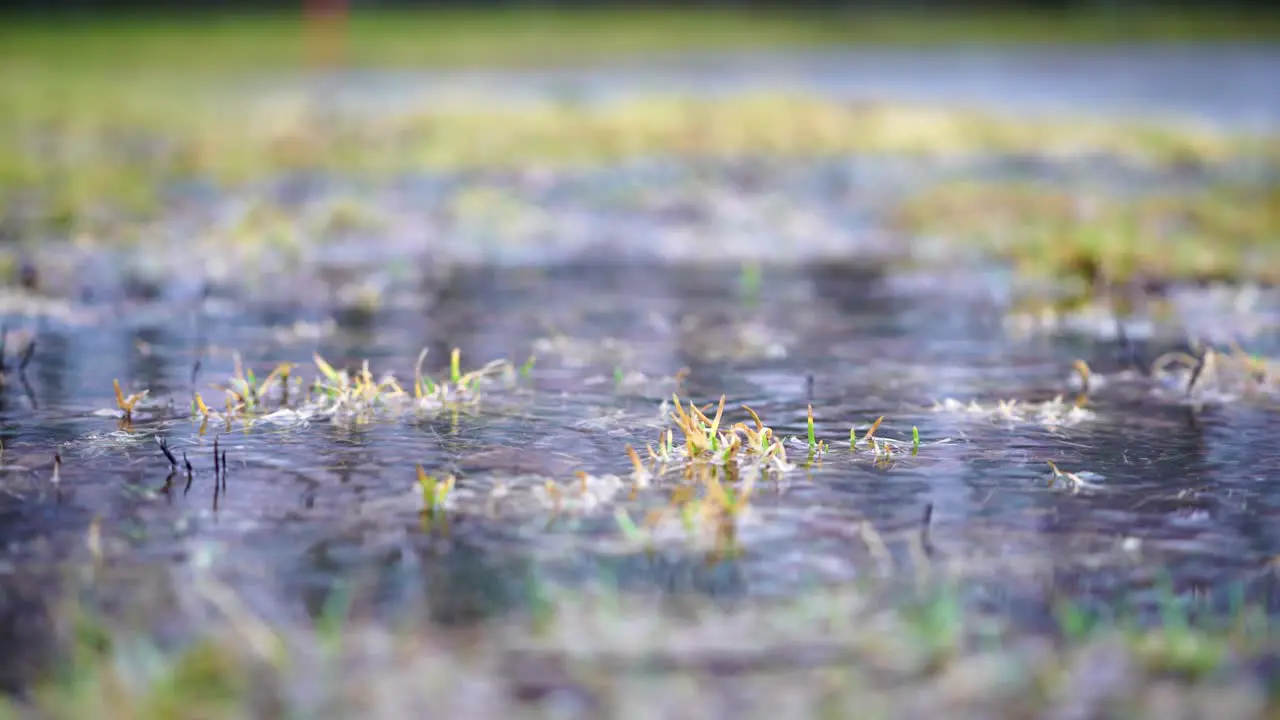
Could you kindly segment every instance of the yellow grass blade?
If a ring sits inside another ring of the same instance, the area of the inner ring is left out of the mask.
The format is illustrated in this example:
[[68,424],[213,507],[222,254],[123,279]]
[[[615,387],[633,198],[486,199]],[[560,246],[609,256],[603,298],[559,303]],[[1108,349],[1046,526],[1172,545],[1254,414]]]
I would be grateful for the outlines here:
[[633,465],[634,470],[637,475],[640,475],[644,473],[643,465],[639,456],[634,448],[630,444],[626,445],[626,450]]
[[717,433],[720,421],[721,421],[726,400],[726,395],[722,394],[714,419],[710,423],[710,433],[712,437]]
[[884,420],[884,416],[880,416],[873,424],[864,435],[863,441],[870,441],[874,434]]
[[317,353],[313,353],[313,360],[320,371],[332,382],[339,383],[339,373]]

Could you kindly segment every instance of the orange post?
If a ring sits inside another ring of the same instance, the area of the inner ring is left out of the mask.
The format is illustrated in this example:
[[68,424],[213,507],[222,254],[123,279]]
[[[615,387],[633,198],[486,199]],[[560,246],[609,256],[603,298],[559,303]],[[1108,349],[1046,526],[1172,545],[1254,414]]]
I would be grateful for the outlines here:
[[339,65],[345,60],[345,32],[349,13],[348,0],[304,0],[305,4],[304,10],[309,58],[312,65],[324,68],[331,68]]

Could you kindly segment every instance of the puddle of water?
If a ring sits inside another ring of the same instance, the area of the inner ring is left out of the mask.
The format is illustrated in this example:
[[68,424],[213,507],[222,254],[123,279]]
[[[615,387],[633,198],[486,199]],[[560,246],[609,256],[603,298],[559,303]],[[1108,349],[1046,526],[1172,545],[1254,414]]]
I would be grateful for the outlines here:
[[[11,559],[78,552],[92,515],[137,555],[184,562],[205,547],[233,566],[266,564],[287,588],[324,588],[343,575],[373,573],[391,588],[417,583],[423,555],[450,549],[427,593],[454,598],[458,586],[535,575],[542,581],[574,583],[603,572],[635,585],[682,587],[745,595],[786,593],[798,582],[844,582],[865,574],[863,540],[849,530],[864,518],[883,528],[910,528],[933,506],[932,542],[941,554],[988,552],[1005,563],[1030,558],[1072,564],[1071,538],[1094,537],[1097,550],[1139,565],[1167,564],[1177,582],[1211,586],[1232,581],[1280,552],[1280,537],[1265,520],[1277,500],[1266,482],[1280,460],[1266,439],[1277,430],[1273,412],[1232,405],[1193,411],[1177,404],[1099,393],[1083,416],[1060,423],[934,409],[939,399],[1041,402],[1065,393],[1078,341],[1010,339],[988,306],[917,291],[903,295],[872,268],[823,265],[765,269],[756,301],[743,303],[740,274],[723,268],[592,264],[458,271],[431,292],[427,310],[387,308],[337,317],[334,334],[317,341],[265,342],[274,317],[247,307],[222,321],[200,318],[196,306],[142,324],[119,322],[72,329],[46,328],[29,371],[31,399],[6,386],[0,424],[5,450],[3,541]],[[748,404],[782,436],[804,438],[807,405],[814,407],[817,436],[838,447],[883,414],[878,436],[908,440],[915,426],[926,443],[919,454],[885,470],[845,452],[793,473],[757,497],[754,520],[742,530],[744,557],[683,579],[679,554],[659,563],[618,555],[599,539],[618,534],[609,511],[556,517],[528,493],[548,478],[571,483],[574,472],[627,475],[626,445],[655,444],[676,373],[687,367],[680,394],[704,402],[726,393],[732,420],[747,419],[735,406]],[[439,375],[453,346],[471,363],[538,354],[534,373],[516,388],[489,390],[478,407],[460,415],[397,419],[348,429],[318,418],[301,427],[262,426],[218,435],[230,468],[225,495],[214,493],[212,438],[187,417],[193,363],[200,358],[197,386],[210,398],[209,382],[233,373],[232,347],[261,378],[281,359],[308,365],[314,351],[339,368],[371,358],[374,369],[409,378],[420,347],[429,347],[427,369]],[[511,487],[511,499],[488,514],[472,510],[455,518],[448,542],[422,532],[411,494],[416,465],[457,474],[460,497],[483,497],[500,485]],[[110,385],[117,377],[127,389],[146,388],[174,405],[163,424],[139,420],[131,433],[92,411],[113,406]],[[174,451],[194,463],[191,490],[181,469],[172,492],[159,494],[169,470],[152,436],[162,430]],[[1093,483],[1082,493],[1050,487],[1050,462]],[[1116,598],[1126,593],[1125,572],[1108,561]],[[1098,345],[1085,358],[1100,363],[1115,350]],[[58,499],[51,484],[55,451],[60,457]]]

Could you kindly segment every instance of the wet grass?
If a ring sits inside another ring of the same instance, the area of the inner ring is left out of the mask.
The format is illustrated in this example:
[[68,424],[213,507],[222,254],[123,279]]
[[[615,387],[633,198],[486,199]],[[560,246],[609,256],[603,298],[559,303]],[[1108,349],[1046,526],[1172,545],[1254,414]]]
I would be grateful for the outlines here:
[[[883,416],[848,428],[847,443],[819,432],[812,405],[807,408],[804,435],[785,437],[748,406],[726,408],[726,398],[701,406],[675,394],[661,403],[656,441],[627,448],[613,464],[631,471],[597,475],[586,471],[502,472],[496,481],[455,493],[456,478],[448,468],[416,466],[416,475],[406,466],[403,494],[378,507],[393,515],[417,511],[424,527],[448,528],[451,515],[495,516],[612,517],[618,536],[606,544],[615,552],[702,552],[715,559],[738,557],[750,547],[739,539],[741,530],[761,522],[753,503],[762,492],[771,495],[788,481],[830,462],[863,464],[883,472],[928,461],[934,447],[957,441],[949,437],[924,438],[914,425],[907,438],[886,437]],[[410,391],[390,372],[376,377],[366,361],[353,370],[337,370],[318,355],[313,358],[317,374],[308,382],[295,364],[281,363],[262,379],[238,363],[229,381],[212,385],[224,394],[224,409],[214,411],[197,391],[186,421],[165,412],[176,404],[171,399],[155,398],[152,405],[138,407],[148,391],[125,394],[117,382],[114,388],[121,431],[100,441],[123,447],[154,437],[171,471],[159,493],[166,494],[185,465],[188,491],[193,470],[184,450],[180,458],[166,440],[186,422],[191,423],[195,448],[212,441],[214,477],[226,489],[226,450],[219,455],[218,436],[236,430],[293,428],[302,431],[315,422],[351,429],[377,422],[417,422],[443,415],[457,425],[459,413],[480,414],[507,403],[528,382],[534,358],[517,367],[508,361],[493,361],[476,370],[464,371],[460,353],[453,351],[446,375],[435,380],[422,372],[425,353],[419,356]],[[1164,398],[1169,403],[1200,405],[1233,402],[1273,403],[1277,395],[1275,361],[1234,348],[1225,351],[1202,345],[1194,355],[1179,351],[1164,353],[1145,366],[1100,374],[1078,359],[1062,386],[1076,395],[1069,401],[1062,394],[1045,401],[998,400],[985,403],[948,398],[933,405],[932,411],[1008,427],[1031,424],[1055,431],[1098,419],[1089,406],[1092,398],[1119,388]],[[1064,470],[1050,460],[1047,484],[1075,493],[1096,489],[1090,473]],[[869,545],[883,545],[865,521],[859,531]]]
[[[201,420],[200,434],[205,434],[210,422],[222,424],[228,432],[237,424],[245,427],[262,423],[274,425],[302,425],[313,419],[321,419],[343,426],[363,425],[381,419],[398,419],[408,416],[417,417],[472,408],[479,404],[482,387],[497,382],[513,388],[528,371],[533,359],[518,367],[505,360],[490,362],[480,368],[463,372],[460,351],[453,349],[448,378],[433,379],[421,371],[427,352],[420,353],[410,389],[406,390],[393,374],[374,375],[367,360],[356,369],[337,370],[318,354],[312,358],[319,373],[308,384],[293,372],[297,364],[281,363],[260,380],[252,370],[243,368],[237,355],[235,372],[228,382],[212,386],[223,394],[222,410],[213,410],[198,391],[192,401],[193,416]],[[133,408],[146,391],[124,398],[117,384],[117,404],[122,420],[127,423],[132,420]]]
[[0,156],[0,186],[7,189],[2,215],[21,233],[50,228],[93,230],[123,217],[148,217],[175,183],[194,180],[232,185],[293,171],[340,172],[353,177],[385,177],[401,172],[535,166],[589,167],[640,158],[818,157],[845,154],[901,154],[926,157],[965,156],[988,153],[1050,157],[1096,153],[1161,164],[1214,163],[1243,157],[1276,159],[1276,144],[1263,137],[1240,137],[1208,129],[1136,122],[1092,123],[1068,119],[1026,119],[941,108],[847,103],[802,94],[771,92],[717,99],[650,97],[596,105],[537,104],[496,110],[490,104],[420,107],[383,116],[334,116],[305,98],[232,99],[215,91],[200,93],[192,81],[169,86],[140,79],[125,88],[94,86],[61,96],[18,72],[0,81],[0,128],[9,146]]
[[[213,21],[12,22],[0,29],[0,192],[0,215],[10,236],[53,230],[95,230],[111,219],[154,213],[176,186],[188,181],[234,184],[300,170],[384,177],[387,173],[456,168],[599,164],[652,156],[707,157],[900,153],[931,156],[964,153],[1009,153],[1051,156],[1103,153],[1159,163],[1214,162],[1230,157],[1276,157],[1276,142],[1160,123],[1008,118],[951,109],[850,103],[781,93],[723,99],[654,97],[607,105],[584,104],[567,97],[528,106],[500,107],[492,100],[469,104],[410,103],[396,112],[344,114],[323,106],[323,88],[283,82],[279,92],[250,89],[266,75],[307,69],[308,37],[300,18],[283,16]],[[1043,16],[978,15],[975,19],[857,16],[834,21],[829,17],[662,10],[577,11],[551,14],[440,12],[417,15],[355,13],[346,45],[349,67],[371,69],[473,66],[528,67],[535,63],[585,62],[635,51],[711,50],[729,47],[820,46],[1002,37],[1072,39],[1120,37],[1254,37],[1280,31],[1271,15],[1253,20],[1237,13],[1206,18],[1162,11],[1140,21],[1128,14],[1055,22]]]
[[[720,605],[689,597],[657,603],[652,597],[620,595],[606,588],[572,594],[546,590],[535,612],[490,620],[481,632],[411,624],[394,632],[352,613],[351,600],[332,604],[333,613],[310,624],[270,625],[210,574],[199,573],[175,612],[196,612],[204,622],[187,624],[181,641],[166,640],[116,613],[70,604],[54,615],[64,634],[55,668],[24,699],[6,701],[8,715],[36,711],[41,717],[232,717],[329,712],[395,717],[416,714],[422,703],[448,713],[487,717],[521,711],[636,714],[713,713],[726,699],[765,711],[913,714],[934,711],[1041,715],[1074,711],[1093,716],[1153,716],[1167,707],[1193,708],[1229,717],[1261,717],[1276,711],[1280,698],[1267,670],[1280,648],[1274,627],[1260,608],[1243,603],[1225,615],[1206,617],[1168,593],[1154,618],[1119,613],[1109,618],[1067,601],[1045,600],[1048,623],[1027,623],[1003,612],[982,611],[967,601],[964,583],[918,576],[912,589],[874,583],[805,592],[793,599]],[[128,616],[145,615],[137,605]]]
[[1234,402],[1254,403],[1273,408],[1280,393],[1280,367],[1275,359],[1248,352],[1237,344],[1227,348],[1218,348],[1198,342],[1193,354],[1179,350],[1164,353],[1154,359],[1149,366],[1123,370],[1110,375],[1095,375],[1082,362],[1078,364],[1080,375],[1069,378],[1069,384],[1087,395],[1091,389],[1110,386],[1147,385],[1153,393],[1168,400],[1196,406]]
[[[1127,8],[1123,11],[987,9],[983,11],[806,10],[742,12],[727,8],[677,8],[642,5],[630,7],[542,8],[432,8],[428,11],[356,8],[348,17],[341,43],[341,58],[356,67],[506,67],[590,62],[632,54],[735,49],[807,48],[849,45],[916,45],[1177,41],[1254,41],[1280,38],[1280,18],[1260,9],[1225,12],[1184,8]],[[154,68],[158,62],[173,63],[179,72],[256,72],[265,67],[296,68],[323,57],[316,34],[301,11],[245,14],[197,13],[180,16],[140,16],[117,12],[112,16],[7,17],[0,34],[0,58],[63,67],[114,67],[129,70]]]
[[978,247],[1011,264],[1025,278],[1066,284],[1085,300],[1111,285],[1158,291],[1172,283],[1200,283],[1253,281],[1274,284],[1280,279],[1280,192],[1274,184],[1227,184],[1181,192],[1121,193],[1099,189],[1076,189],[1012,182],[965,182],[934,188],[904,203],[897,213],[897,226],[916,236],[940,237]]
[[[674,394],[659,409],[663,426],[655,442],[644,446],[644,456],[630,445],[626,446],[629,475],[594,475],[578,470],[571,479],[559,477],[513,478],[462,498],[452,493],[456,478],[418,465],[412,493],[404,495],[403,509],[417,508],[426,526],[438,520],[447,525],[450,511],[491,515],[500,509],[517,512],[533,509],[555,515],[596,512],[610,507],[625,544],[651,552],[660,545],[705,550],[717,556],[732,556],[742,551],[736,537],[739,524],[749,517],[756,487],[775,483],[788,474],[820,464],[836,452],[885,470],[918,457],[922,450],[950,439],[922,441],[917,427],[905,440],[877,436],[883,416],[863,428],[851,427],[847,447],[818,437],[812,406],[808,408],[805,437],[782,437],[747,405],[734,412],[743,419],[730,423],[723,395],[717,404],[700,407]],[[222,410],[212,409],[200,392],[194,392],[189,417],[198,438],[211,435],[215,481],[225,484],[226,450],[219,455],[218,438],[221,434],[258,427],[303,429],[315,421],[350,428],[377,422],[417,422],[444,414],[456,424],[459,414],[477,412],[520,387],[530,375],[535,357],[518,366],[501,359],[464,373],[459,350],[451,352],[447,377],[433,379],[422,371],[427,352],[420,353],[409,392],[390,372],[375,377],[367,361],[354,370],[338,370],[317,354],[313,359],[317,373],[308,383],[292,363],[280,363],[262,379],[238,361],[229,381],[211,385],[223,394]],[[166,494],[184,465],[189,491],[193,469],[184,451],[180,462],[167,437],[179,427],[172,398],[150,398],[146,389],[125,395],[118,381],[112,383],[117,408],[99,411],[119,418],[119,430],[105,441],[116,446],[138,445],[142,438],[154,437],[171,471],[159,493]],[[636,523],[621,502],[655,505]],[[791,461],[788,449],[804,458]]]

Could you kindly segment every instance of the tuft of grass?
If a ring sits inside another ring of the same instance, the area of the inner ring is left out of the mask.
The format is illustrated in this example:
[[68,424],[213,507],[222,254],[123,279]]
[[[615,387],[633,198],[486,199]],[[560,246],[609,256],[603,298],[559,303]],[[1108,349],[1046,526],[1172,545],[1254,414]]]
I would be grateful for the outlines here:
[[[683,537],[697,545],[710,542],[716,554],[733,555],[741,551],[736,532],[742,521],[750,515],[751,504],[761,482],[777,479],[801,466],[788,462],[787,445],[748,405],[740,406],[750,421],[728,422],[723,394],[709,417],[710,404],[701,408],[673,394],[669,410],[663,412],[673,426],[661,429],[656,447],[648,445],[648,465],[630,445],[626,448],[633,470],[633,501],[641,490],[662,488],[667,482],[673,483],[666,506],[647,515],[643,523],[635,524],[630,517],[616,520],[626,542],[652,547],[671,525],[684,531]],[[879,418],[863,437],[872,450],[871,459],[879,469],[890,469],[900,453],[904,453],[908,442],[874,437],[884,417]],[[817,437],[815,419],[810,405],[806,413],[807,440],[795,436],[790,442],[809,451],[808,463],[830,452],[828,444]],[[851,454],[857,452],[856,435],[851,433]],[[921,445],[917,430],[912,445],[917,453]]]
[[433,515],[445,508],[449,494],[452,490],[456,481],[452,475],[447,476],[443,479],[439,479],[432,475],[427,474],[422,465],[417,465],[417,484],[420,488],[423,508],[423,512],[429,515]]
[[[322,418],[335,423],[360,425],[384,419],[443,412],[458,412],[481,403],[484,388],[499,383],[513,388],[524,375],[508,360],[496,360],[472,370],[463,371],[459,352],[456,348],[452,353],[448,380],[433,380],[422,373],[425,350],[419,357],[414,373],[413,393],[407,392],[393,374],[374,375],[367,360],[355,371],[338,370],[317,353],[312,359],[319,374],[308,383],[295,373],[296,363],[280,363],[260,380],[254,371],[243,367],[238,356],[232,376],[225,383],[215,383],[211,386],[225,395],[225,407],[221,411],[212,409],[198,391],[192,396],[192,419],[200,421],[199,435],[205,434],[210,419],[223,422],[229,432],[237,422],[245,427],[262,422],[289,425]],[[125,397],[119,383],[114,381],[116,404],[128,422],[137,403],[148,395],[146,389]]]
[[[687,412],[678,396],[673,394],[673,411],[671,415],[676,427],[663,430],[659,438],[659,451],[650,450],[650,456],[665,462],[680,461],[687,463],[709,463],[717,465],[754,463],[780,469],[788,467],[784,442],[776,439],[772,429],[765,427],[757,414],[744,404],[743,409],[751,416],[755,424],[754,428],[742,422],[721,430],[726,397],[722,395],[713,419],[708,417],[690,401]],[[675,431],[680,432],[684,438],[683,447],[675,442]]]
[[145,389],[139,392],[133,393],[126,397],[123,393],[118,379],[112,381],[117,407],[123,413],[123,419],[127,421],[131,419],[135,408],[139,402],[147,396],[149,391]]
[[[879,416],[865,432],[860,440],[871,449],[877,466],[884,467],[890,465],[895,452],[901,450],[901,443],[893,440],[877,438],[875,434],[880,427],[884,420],[884,416]],[[850,452],[857,452],[859,440],[856,428],[850,428]],[[919,442],[918,431],[913,426],[912,456],[918,455]]]
[[1261,357],[1247,352],[1234,343],[1229,350],[1224,352],[1208,346],[1201,347],[1197,357],[1178,351],[1163,354],[1154,360],[1149,369],[1149,374],[1159,387],[1171,392],[1176,398],[1194,400],[1206,397],[1221,399],[1240,399],[1250,401],[1274,401],[1280,391],[1280,364],[1274,359]]

